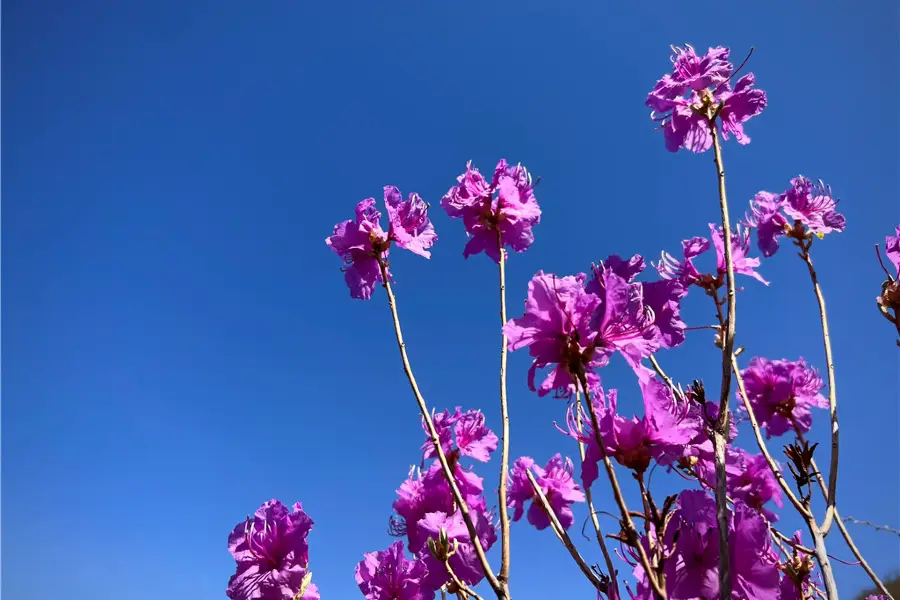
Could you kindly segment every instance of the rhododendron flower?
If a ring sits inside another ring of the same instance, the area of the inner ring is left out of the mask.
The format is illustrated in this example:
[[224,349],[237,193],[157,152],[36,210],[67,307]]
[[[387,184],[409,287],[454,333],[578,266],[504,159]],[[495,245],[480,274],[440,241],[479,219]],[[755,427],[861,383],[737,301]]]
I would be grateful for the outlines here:
[[[810,430],[812,422],[811,408],[829,408],[828,400],[821,394],[824,384],[816,370],[807,366],[802,357],[798,361],[778,360],[769,360],[758,356],[750,361],[749,366],[741,372],[744,381],[748,399],[761,426],[765,428],[767,437],[778,436],[795,429],[803,434]],[[741,411],[745,409],[741,404]]]
[[[844,231],[846,223],[845,217],[836,211],[837,201],[833,198],[831,189],[822,182],[814,183],[806,177],[799,176],[791,180],[791,186],[783,193],[778,195],[763,191],[757,193],[750,203],[750,210],[745,219],[746,223],[757,230],[757,243],[764,256],[773,256],[779,247],[778,238],[785,234],[800,239],[811,234],[821,237],[828,233]],[[789,216],[794,224],[788,223]]]
[[802,534],[798,529],[791,538],[792,556],[779,566],[783,573],[780,588],[780,600],[804,600],[814,595],[813,584],[811,580],[811,574],[815,567],[815,563],[812,556],[796,549],[796,545],[802,545]]
[[[697,237],[682,241],[683,262],[663,250],[660,262],[655,266],[662,277],[668,280],[679,282],[686,289],[693,284],[708,290],[724,286],[726,282],[726,267],[724,253],[723,231],[722,227],[709,223],[712,244],[716,252],[716,274],[705,274],[700,272],[694,263],[694,259],[708,251],[710,247],[709,239]],[[732,261],[735,273],[753,277],[765,285],[770,285],[755,269],[760,265],[760,259],[747,257],[750,245],[749,230],[739,225],[734,228],[731,237]]]
[[524,505],[529,500],[533,500],[528,512],[527,521],[540,531],[550,526],[550,519],[539,502],[535,498],[535,491],[526,474],[531,469],[537,483],[563,528],[568,529],[574,522],[574,515],[571,508],[572,503],[585,501],[585,495],[575,482],[573,476],[573,463],[567,456],[564,460],[560,454],[556,454],[550,459],[545,468],[538,467],[531,457],[522,457],[516,460],[508,477],[508,495],[507,500],[509,508],[513,510],[512,521],[518,521],[524,513]]
[[[749,258],[750,243],[749,228],[737,225],[731,235],[732,259],[733,268],[735,273],[753,277],[765,285],[770,285],[755,269],[760,265],[760,258]],[[711,236],[716,251],[717,263],[717,271],[720,277],[724,277],[727,272],[724,251],[724,240],[722,227],[710,224]]]
[[425,577],[427,570],[424,563],[418,559],[410,560],[405,557],[402,542],[398,540],[386,550],[364,554],[364,559],[356,566],[356,581],[366,600],[433,600],[436,591],[423,586],[422,581]]
[[528,374],[528,384],[532,392],[536,390],[534,381],[537,369],[552,366],[552,370],[537,390],[539,396],[544,396],[554,390],[561,396],[571,396],[578,388],[578,372],[585,371],[589,389],[599,384],[599,377],[591,371],[605,363],[605,357],[594,353],[597,334],[590,326],[591,317],[601,301],[598,297],[585,291],[585,274],[562,277],[540,271],[529,282],[524,316],[512,319],[502,329],[508,340],[508,348],[512,351],[527,347],[534,360]]
[[[449,563],[455,574],[465,583],[473,586],[478,584],[485,576],[461,513],[457,511],[449,515],[443,512],[428,513],[420,522],[420,527],[427,539],[439,540],[442,531],[444,531],[452,549],[454,542],[459,545],[449,559]],[[422,584],[431,589],[438,589],[451,579],[445,565],[427,549],[419,554],[427,569],[427,573]],[[478,538],[485,551],[489,550],[497,539],[495,527],[486,513],[477,511],[470,511]]]
[[750,138],[744,134],[743,123],[760,113],[767,105],[766,93],[753,87],[755,79],[752,73],[740,77],[733,89],[729,81],[734,76],[732,63],[727,62],[729,50],[721,47],[711,48],[702,59],[689,45],[686,49],[676,49],[676,54],[672,58],[673,72],[663,76],[649,94],[645,103],[652,110],[651,118],[661,124],[667,149],[673,153],[682,148],[698,153],[707,151],[712,145],[712,134],[710,118],[721,120],[722,136],[726,141],[732,134],[740,144],[749,143]]
[[[606,454],[624,466],[639,473],[645,472],[653,458],[662,464],[669,464],[683,453],[688,443],[696,437],[700,423],[698,419],[691,419],[686,406],[679,406],[668,386],[653,377],[641,382],[645,413],[642,418],[627,419],[617,414],[617,391],[613,388],[605,398],[601,389],[594,393],[592,400],[600,428]],[[578,418],[575,411],[584,410],[574,405],[567,414],[568,433],[586,445],[585,457],[582,462],[581,477],[585,489],[589,488],[599,475],[598,464],[603,454],[597,442],[590,419],[584,413]]]
[[[680,492],[676,514],[666,531],[666,545],[675,547],[665,565],[667,596],[673,600],[685,600],[699,598],[714,598],[718,596],[718,529],[715,516],[715,501],[704,492],[691,490]],[[765,519],[738,500],[730,519],[729,552],[734,597],[744,600],[777,600],[779,593],[779,574],[776,555],[772,550],[768,525]]]
[[900,224],[895,229],[895,236],[886,236],[885,241],[885,254],[896,270],[898,276],[900,276]]
[[534,241],[532,227],[540,222],[541,211],[533,192],[534,185],[528,171],[520,165],[510,166],[504,158],[497,165],[490,185],[471,162],[467,163],[466,172],[457,178],[458,184],[452,187],[442,199],[440,203],[450,217],[462,219],[467,233],[471,238],[464,249],[464,257],[484,252],[496,262],[500,260],[500,245],[511,248],[517,252],[524,252]]
[[682,240],[682,249],[683,261],[679,261],[672,255],[664,251],[661,254],[661,259],[656,268],[663,279],[678,281],[686,290],[701,278],[701,274],[694,264],[693,259],[709,250],[710,242],[705,238],[697,236],[687,240]]
[[[731,498],[743,501],[747,506],[761,513],[771,522],[778,521],[778,515],[764,506],[771,500],[779,508],[783,507],[782,491],[763,454],[751,454],[743,449],[728,445],[726,452],[727,490]],[[710,446],[710,452],[702,456],[695,467],[695,472],[708,489],[714,489],[716,480],[714,461]]]
[[[485,418],[481,410],[469,410],[463,413],[458,406],[453,414],[446,410],[442,413],[436,414],[433,418],[433,422],[438,433],[442,448],[447,455],[453,450],[453,436],[455,436],[456,444],[461,456],[469,456],[479,461],[486,462],[490,459],[490,454],[497,449],[499,440],[495,433],[485,425]],[[436,456],[434,445],[429,437],[422,446],[423,457],[428,458]],[[427,435],[428,431],[423,418],[422,423]]]
[[[290,510],[278,500],[270,500],[262,505],[255,514],[236,526],[228,538],[229,550],[237,563],[236,571],[229,581],[226,593],[233,600],[293,600],[300,590],[309,573],[307,537],[313,525],[312,519],[303,511],[300,503],[296,503]],[[319,596],[315,586],[309,584],[302,598],[306,600],[317,600]]]
[[350,220],[335,224],[333,235],[326,239],[326,244],[345,261],[345,280],[353,298],[366,300],[370,298],[376,285],[383,282],[379,261],[386,259],[392,242],[426,258],[430,257],[428,250],[438,238],[427,215],[427,206],[417,194],[412,193],[404,203],[399,190],[393,186],[384,186],[384,199],[388,212],[390,223],[389,231],[385,232],[380,226],[381,213],[377,210],[375,198],[368,198],[357,204],[355,221]]
[[[409,552],[418,553],[423,549],[427,541],[427,532],[420,530],[420,523],[427,513],[441,512],[445,514],[453,513],[456,509],[454,499],[439,462],[435,461],[426,472],[418,472],[415,468],[411,469],[407,480],[403,482],[397,491],[398,497],[392,505],[398,516],[392,520],[392,534],[398,536],[407,536]],[[459,464],[455,462],[454,467],[455,480],[466,503],[473,512],[486,511],[486,502],[483,496],[483,479],[472,472],[462,468]]]

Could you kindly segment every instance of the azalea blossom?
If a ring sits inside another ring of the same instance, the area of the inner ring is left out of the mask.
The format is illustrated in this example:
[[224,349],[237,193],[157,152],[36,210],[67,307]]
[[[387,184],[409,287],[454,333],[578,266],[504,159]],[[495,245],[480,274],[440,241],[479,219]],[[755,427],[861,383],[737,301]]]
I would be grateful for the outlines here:
[[500,261],[500,246],[508,247],[517,252],[524,252],[534,242],[533,227],[540,222],[541,211],[533,192],[534,185],[531,176],[522,165],[512,166],[503,159],[498,162],[490,184],[470,161],[466,167],[466,171],[457,178],[458,184],[450,188],[440,203],[450,217],[462,219],[467,233],[470,239],[464,250],[464,257],[484,252],[496,262]]
[[307,585],[302,600],[318,600],[319,596],[316,587],[308,582],[309,571],[308,566],[309,561],[307,537],[313,526],[313,521],[302,509],[301,503],[296,503],[290,510],[278,500],[270,500],[262,505],[255,514],[236,526],[227,539],[229,550],[237,563],[236,573],[230,577],[226,593],[233,600],[293,600],[306,581]]
[[[467,527],[459,510],[450,514],[439,512],[428,513],[419,523],[420,528],[428,539],[439,540],[443,531],[452,547],[456,548],[449,559],[449,563],[455,574],[465,583],[472,586],[477,585],[485,577]],[[428,571],[422,583],[427,587],[436,590],[449,581],[450,576],[444,563],[427,549],[419,554]],[[489,550],[498,539],[495,527],[489,516],[484,512],[475,510],[470,512],[480,544],[485,551]]]
[[419,559],[410,560],[405,557],[403,542],[397,541],[386,550],[364,554],[364,559],[356,566],[356,581],[366,600],[432,600],[435,596],[435,591],[424,586],[422,582],[427,572],[424,562]]
[[894,267],[897,275],[900,276],[900,224],[895,229],[895,236],[886,236],[885,241],[885,254]]
[[[795,429],[800,433],[806,433],[810,430],[812,422],[811,408],[829,408],[828,400],[821,393],[824,383],[816,370],[807,366],[802,357],[798,361],[778,360],[769,360],[760,356],[751,360],[747,368],[741,371],[749,401],[760,426],[765,428],[767,437],[778,436]],[[747,411],[741,402],[741,410]],[[738,401],[742,400],[738,391]]]
[[[433,416],[433,423],[438,433],[442,448],[447,455],[453,450],[453,436],[461,456],[468,456],[485,463],[490,459],[490,454],[497,449],[499,440],[495,433],[486,426],[484,414],[479,410],[469,410],[463,413],[458,406],[453,414],[446,410]],[[429,437],[422,446],[424,459],[436,456],[434,445]],[[423,429],[428,433],[427,427],[422,419]]]
[[526,501],[532,500],[527,517],[529,523],[539,530],[547,528],[550,524],[550,519],[538,501],[533,487],[527,476],[527,471],[531,471],[555,515],[564,529],[568,529],[574,522],[574,515],[571,508],[572,503],[585,501],[585,495],[573,479],[573,463],[567,456],[564,460],[560,454],[555,454],[544,468],[537,466],[531,457],[522,457],[516,460],[508,477],[508,493],[507,500],[509,508],[513,510],[512,520],[517,521],[523,516]]

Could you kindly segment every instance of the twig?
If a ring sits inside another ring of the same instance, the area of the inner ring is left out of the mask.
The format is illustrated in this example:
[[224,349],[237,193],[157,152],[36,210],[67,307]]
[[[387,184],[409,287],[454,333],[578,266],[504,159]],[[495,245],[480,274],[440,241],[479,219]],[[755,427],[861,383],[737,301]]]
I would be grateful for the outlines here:
[[379,256],[378,261],[392,316],[397,341],[405,373],[418,404],[422,417],[425,422],[444,474],[451,489],[455,501],[458,506],[468,530],[470,538],[486,578],[489,584],[500,600],[510,600],[508,592],[493,573],[479,538],[466,502],[461,493],[442,446],[426,403],[419,389],[409,361],[404,340],[402,334],[395,298],[390,284],[390,280],[384,260]]
[[499,251],[499,277],[500,299],[501,339],[500,375],[500,398],[502,429],[502,440],[500,473],[498,494],[499,498],[499,512],[501,536],[501,566],[498,578],[502,585],[507,586],[509,578],[510,558],[510,522],[507,503],[507,487],[508,483],[507,474],[509,466],[509,437],[510,433],[507,394],[507,337],[501,330],[507,320],[505,286],[505,252],[500,231],[498,229],[497,236]]
[[807,524],[814,541],[814,554],[819,565],[825,585],[825,590],[828,600],[839,600],[836,584],[828,555],[825,546],[824,536],[818,526],[814,517],[810,516],[807,520]]
[[713,432],[713,438],[716,479],[716,510],[719,534],[719,575],[720,593],[722,598],[730,598],[732,587],[731,583],[728,535],[728,511],[726,499],[727,476],[725,465],[725,449],[729,424],[729,408],[731,377],[731,363],[733,351],[735,331],[736,309],[735,303],[736,297],[731,241],[730,220],[726,193],[725,174],[719,137],[715,121],[715,108],[711,106],[708,109],[709,125],[714,149],[714,160],[716,168],[723,233],[723,251],[726,270],[727,298],[728,310],[722,333],[722,381],[718,416]]
[[800,243],[801,252],[800,256],[807,265],[817,300],[820,314],[829,386],[829,407],[831,422],[831,456],[829,472],[828,491],[826,498],[827,506],[823,522],[820,527],[823,537],[829,532],[834,516],[836,500],[839,454],[839,428],[837,412],[836,389],[834,366],[825,301],[809,251],[812,241],[807,244]]
[[646,550],[640,540],[615,474],[614,468],[608,456],[601,433],[599,423],[587,385],[586,375],[582,367],[577,374],[585,398],[595,439],[598,445],[599,451],[613,491],[615,500],[620,510],[624,526],[630,542],[636,546],[641,564],[645,571],[655,596],[661,600],[666,600],[666,591],[661,587],[655,572],[652,568]]
[[[836,506],[834,512],[836,522],[841,533],[848,547],[863,569],[875,585],[884,595],[893,600],[893,596],[888,589],[868,563],[863,556],[846,527]],[[827,499],[827,490],[824,480],[817,466],[814,457],[810,462],[812,469],[815,473],[815,478],[823,495]],[[797,426],[796,422],[794,422],[794,429],[797,436],[800,441],[805,441],[804,436]],[[845,519],[849,520],[852,518],[848,517]],[[899,535],[900,533],[891,529]],[[880,527],[872,525],[877,528]]]
[[[590,488],[585,488],[586,501],[590,512],[590,516],[596,534],[596,538],[604,557],[611,583],[610,583],[618,598],[618,583],[615,569],[612,562],[610,554],[606,545],[597,514],[592,501],[592,493]],[[583,424],[580,410],[581,402],[580,394],[576,391],[576,422],[579,429],[579,433],[581,433]],[[580,458],[583,464],[586,456],[586,448],[584,443],[580,441],[578,442]]]
[[876,524],[866,520],[857,519],[851,516],[844,516],[843,520],[851,523],[861,525],[868,526],[876,530],[888,532],[900,536],[900,530],[896,529],[886,526]]
[[585,576],[598,591],[605,591],[607,586],[603,582],[585,561],[576,548],[554,512],[541,488],[536,481],[530,470],[526,470],[526,474],[535,492],[536,497],[541,507],[548,517],[557,535]]

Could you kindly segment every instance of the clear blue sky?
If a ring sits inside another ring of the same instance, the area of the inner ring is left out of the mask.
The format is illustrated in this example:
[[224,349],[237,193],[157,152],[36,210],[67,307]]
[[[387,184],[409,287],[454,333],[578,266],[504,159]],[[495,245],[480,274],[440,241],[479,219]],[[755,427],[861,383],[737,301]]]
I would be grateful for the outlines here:
[[[225,545],[230,528],[266,499],[301,500],[315,520],[311,566],[324,598],[355,598],[353,568],[363,552],[386,547],[390,503],[423,441],[414,404],[400,368],[383,293],[366,303],[350,300],[335,257],[323,243],[335,222],[350,217],[355,203],[392,183],[435,204],[470,158],[487,171],[499,157],[522,162],[543,179],[537,191],[544,213],[533,248],[509,262],[510,315],[520,313],[527,280],[538,268],[570,274],[611,253],[677,251],[680,239],[704,233],[717,214],[712,156],[668,155],[643,106],[644,96],[668,66],[669,43],[732,46],[737,63],[752,44],[757,48],[749,67],[770,97],[767,111],[748,125],[752,145],[725,147],[730,196],[737,212],[757,189],[781,190],[797,173],[829,181],[841,198],[849,229],[814,247],[832,317],[843,440],[840,505],[844,513],[898,527],[898,350],[874,303],[882,279],[872,249],[900,218],[898,187],[898,7],[891,0],[718,4],[590,2],[306,2],[32,0],[3,2],[3,585],[10,600],[221,598],[233,566]],[[482,256],[464,262],[462,225],[435,213],[439,241],[431,261],[398,252],[393,265],[401,315],[422,388],[432,406],[483,407],[496,427],[498,340],[495,266]],[[739,300],[738,339],[748,353],[823,362],[814,300],[800,261],[785,250],[761,267],[772,288],[747,280]],[[548,532],[535,532],[523,522],[514,526],[513,584],[516,599],[593,597],[589,587]],[[527,392],[525,352],[511,357],[512,452],[545,461],[554,451],[575,452],[550,423],[563,419],[564,404]],[[675,377],[719,383],[716,353],[702,331],[662,360]],[[897,537],[850,526],[880,573],[900,566]],[[604,376],[626,407],[637,407],[637,386],[619,360]],[[685,310],[691,324],[708,323],[710,309],[696,293]],[[858,568],[837,568],[846,595],[867,584]],[[850,558],[834,532],[831,553]],[[591,543],[581,543],[588,558],[600,560]],[[478,468],[495,485],[494,466]]]

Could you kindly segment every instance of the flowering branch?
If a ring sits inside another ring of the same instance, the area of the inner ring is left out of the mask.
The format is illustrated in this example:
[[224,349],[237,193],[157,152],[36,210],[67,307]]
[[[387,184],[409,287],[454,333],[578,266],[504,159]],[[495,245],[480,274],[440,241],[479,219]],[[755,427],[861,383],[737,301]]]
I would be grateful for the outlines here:
[[502,431],[501,461],[498,493],[499,497],[499,511],[501,535],[501,566],[498,579],[504,585],[508,585],[510,562],[510,522],[507,503],[507,474],[509,467],[509,437],[510,433],[507,394],[506,376],[507,366],[507,336],[501,330],[507,321],[505,287],[505,251],[501,234],[498,230],[497,237],[499,253],[499,275],[501,331],[500,396]]
[[727,316],[722,333],[722,381],[718,416],[713,431],[713,437],[716,483],[715,498],[719,537],[719,578],[721,597],[730,598],[731,591],[730,563],[728,541],[728,510],[726,496],[727,476],[725,466],[725,452],[729,422],[729,407],[731,376],[731,358],[733,353],[736,316],[734,270],[732,254],[731,227],[727,199],[724,167],[719,136],[715,121],[717,114],[721,109],[708,104],[707,109],[713,146],[718,183],[719,201],[722,221],[723,251],[726,270],[727,296]]
[[829,390],[829,407],[831,422],[831,455],[829,473],[828,491],[826,496],[827,506],[826,511],[821,528],[823,536],[827,534],[831,526],[834,516],[836,501],[836,493],[839,457],[839,428],[836,401],[836,387],[834,367],[825,301],[809,251],[813,240],[805,243],[801,241],[797,243],[801,249],[800,256],[807,266],[816,296],[820,313],[827,369]]
[[[618,597],[618,584],[616,576],[616,572],[611,559],[611,556],[606,545],[597,514],[592,501],[592,493],[590,487],[585,488],[585,495],[591,519],[596,535],[597,540],[604,558],[613,589]],[[580,456],[583,464],[586,457],[586,448],[584,443],[580,439],[578,443]],[[580,432],[582,428],[582,413],[576,408],[576,422]],[[576,392],[576,405],[581,407],[581,402],[580,393]]]
[[486,578],[489,584],[500,600],[510,600],[509,592],[493,573],[479,538],[467,504],[461,493],[443,449],[437,432],[425,401],[419,389],[409,361],[404,340],[402,334],[395,298],[390,283],[390,279],[384,259],[379,255],[377,259],[392,316],[395,332],[404,370],[418,405],[443,471],[467,528],[472,543]]
[[525,472],[535,492],[536,497],[541,507],[548,517],[557,536],[566,548],[585,576],[598,591],[606,592],[608,585],[603,581],[598,576],[585,561],[578,551],[550,505],[542,489],[538,484],[530,470],[526,470]]
[[661,585],[653,569],[645,548],[638,538],[637,532],[615,474],[615,471],[606,451],[605,443],[602,437],[599,422],[588,388],[587,380],[584,368],[580,367],[577,376],[583,392],[588,410],[594,435],[597,442],[601,457],[613,491],[615,500],[620,510],[624,527],[630,544],[636,547],[641,564],[645,571],[655,596],[661,600],[665,600],[667,596],[665,590]]

